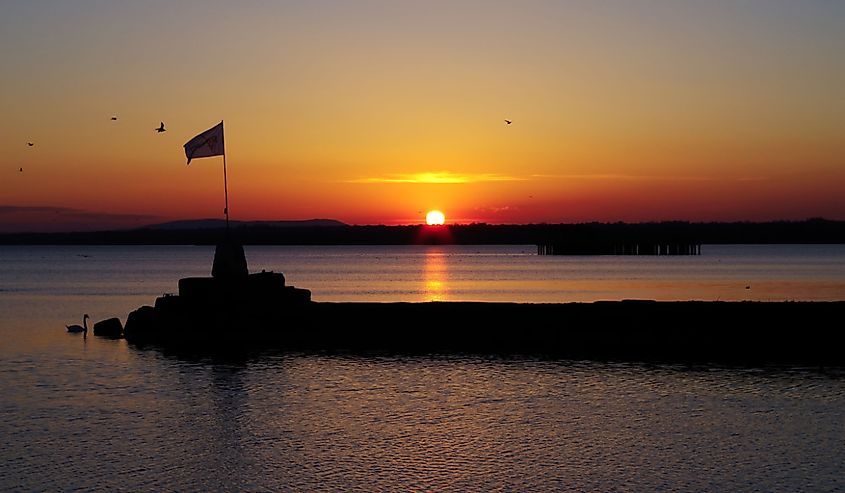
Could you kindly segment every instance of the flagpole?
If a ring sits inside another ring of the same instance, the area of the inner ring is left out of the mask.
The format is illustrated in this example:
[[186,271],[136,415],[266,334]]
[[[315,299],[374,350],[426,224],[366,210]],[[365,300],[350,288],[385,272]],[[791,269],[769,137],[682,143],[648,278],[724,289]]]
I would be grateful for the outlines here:
[[[226,218],[226,230],[228,234],[229,228],[229,222],[228,199],[227,171],[226,159],[225,146],[224,147],[223,159],[224,169],[224,183],[225,205],[224,211]],[[221,125],[223,122],[221,120]]]
[[226,218],[226,228],[228,233],[229,227],[229,222],[228,199],[227,175],[226,168],[226,157],[225,150],[223,155],[224,173],[224,184],[225,202],[225,206],[224,211]]

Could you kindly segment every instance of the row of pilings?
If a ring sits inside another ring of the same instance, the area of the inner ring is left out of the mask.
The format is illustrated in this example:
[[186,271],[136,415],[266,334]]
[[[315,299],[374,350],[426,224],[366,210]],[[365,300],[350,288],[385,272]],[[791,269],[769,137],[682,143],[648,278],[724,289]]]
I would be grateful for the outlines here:
[[675,255],[701,255],[701,243],[589,243],[579,242],[552,242],[537,244],[537,255],[653,255],[658,256]]
[[612,224],[592,223],[552,226],[538,232],[535,242],[538,255],[640,255],[663,256],[680,256],[701,255],[701,237],[689,223],[676,222],[652,223],[632,224],[616,223]]

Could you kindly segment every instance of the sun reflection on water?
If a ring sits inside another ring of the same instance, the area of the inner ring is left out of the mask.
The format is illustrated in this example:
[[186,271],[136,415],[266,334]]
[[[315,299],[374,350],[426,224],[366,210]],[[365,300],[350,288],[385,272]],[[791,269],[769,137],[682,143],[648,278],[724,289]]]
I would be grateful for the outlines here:
[[445,301],[448,297],[448,275],[446,257],[447,254],[439,248],[434,247],[427,250],[424,255],[425,256],[423,278],[423,296],[425,301]]

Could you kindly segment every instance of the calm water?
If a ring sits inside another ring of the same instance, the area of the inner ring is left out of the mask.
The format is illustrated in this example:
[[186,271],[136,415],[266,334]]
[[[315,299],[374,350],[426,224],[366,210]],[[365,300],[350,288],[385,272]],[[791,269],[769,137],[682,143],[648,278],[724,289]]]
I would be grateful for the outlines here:
[[[845,487],[845,376],[841,370],[696,368],[474,356],[359,356],[268,352],[223,359],[137,348],[122,341],[68,335],[62,324],[79,322],[84,311],[97,320],[125,314],[164,292],[174,292],[178,277],[207,274],[214,251],[199,247],[0,247],[0,490],[174,491],[838,491]],[[633,298],[678,299],[845,299],[845,246],[709,246],[700,258],[536,257],[531,247],[405,247],[247,248],[251,268],[284,271],[290,284],[312,289],[316,300],[508,300],[533,302]]]

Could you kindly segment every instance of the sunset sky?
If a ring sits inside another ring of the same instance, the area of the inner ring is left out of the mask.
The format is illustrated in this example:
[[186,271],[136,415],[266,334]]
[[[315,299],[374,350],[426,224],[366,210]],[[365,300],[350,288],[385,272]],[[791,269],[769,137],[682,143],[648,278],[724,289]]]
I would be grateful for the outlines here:
[[[480,222],[498,223],[681,220],[845,219],[845,2],[829,0],[641,1],[244,1],[3,1],[0,5],[0,231],[125,228],[174,219],[223,217],[222,158],[199,159],[186,166],[182,144],[224,119],[232,220],[331,218],[354,224],[411,224],[423,222],[427,210],[443,210],[447,223]],[[168,131],[154,132],[162,120]]]

